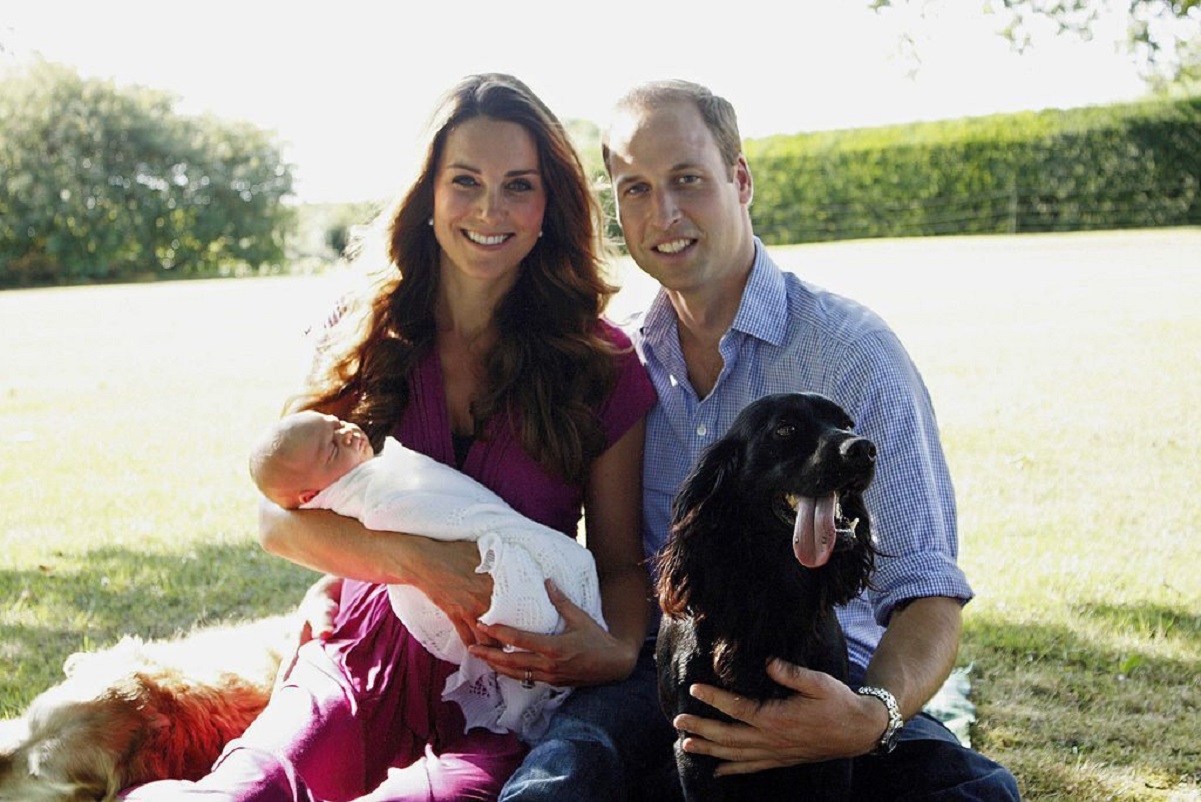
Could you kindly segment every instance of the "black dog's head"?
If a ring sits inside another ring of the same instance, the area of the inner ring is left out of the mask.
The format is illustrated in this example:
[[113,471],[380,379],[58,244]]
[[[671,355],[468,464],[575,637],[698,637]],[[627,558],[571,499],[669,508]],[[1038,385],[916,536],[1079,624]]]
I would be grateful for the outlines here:
[[818,394],[789,393],[765,396],[743,409],[725,436],[707,450],[675,499],[671,537],[659,559],[658,595],[665,614],[703,617],[722,591],[746,592],[730,584],[750,584],[756,574],[762,582],[803,582],[812,601],[825,609],[848,601],[866,588],[875,559],[868,514],[861,495],[874,476],[876,450],[872,442],[851,432],[853,422],[837,404]]

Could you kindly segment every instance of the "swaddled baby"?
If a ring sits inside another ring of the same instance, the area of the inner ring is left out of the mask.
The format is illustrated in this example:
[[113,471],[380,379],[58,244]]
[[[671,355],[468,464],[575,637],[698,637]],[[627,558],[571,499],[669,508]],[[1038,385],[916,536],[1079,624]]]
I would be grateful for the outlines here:
[[[377,456],[359,426],[312,410],[288,415],[272,426],[252,452],[250,470],[261,492],[279,506],[291,509],[326,509],[358,519],[368,529],[401,532],[443,540],[477,541],[481,558],[477,571],[490,573],[494,583],[490,609],[479,619],[486,624],[504,624],[528,631],[551,634],[563,631],[563,621],[548,597],[544,583],[549,577],[573,602],[604,626],[594,560],[586,548],[562,533],[522,516],[486,487],[454,469],[388,438]],[[571,690],[542,683],[527,684],[495,672],[484,661],[470,655],[448,617],[424,593],[408,585],[390,585],[389,592],[394,611],[417,640],[436,657],[460,666],[448,679],[442,697],[460,704],[468,727],[481,726],[497,732],[512,731],[528,741],[543,733],[550,714]]]

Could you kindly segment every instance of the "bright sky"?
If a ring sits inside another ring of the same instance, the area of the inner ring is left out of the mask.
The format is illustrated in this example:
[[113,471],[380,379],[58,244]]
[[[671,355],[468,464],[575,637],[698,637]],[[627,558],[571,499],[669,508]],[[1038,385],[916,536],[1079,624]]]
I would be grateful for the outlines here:
[[[1054,107],[1063,108],[1133,99],[1143,92],[1132,62],[1116,45],[1124,35],[1121,19],[1107,20],[1090,44],[1048,34],[1037,39],[1034,51],[1018,56],[996,32],[1000,20],[983,14],[977,1],[912,2],[932,15],[874,14],[865,0],[737,0],[720,4],[697,0],[611,0],[589,4],[575,0],[342,0],[336,3],[230,0],[187,3],[140,0],[0,0],[0,43],[10,64],[34,52],[75,67],[83,74],[164,89],[180,97],[180,112],[209,111],[228,118],[242,118],[277,132],[296,171],[301,200],[358,200],[390,197],[413,157],[413,145],[438,95],[461,76],[478,71],[509,71],[526,81],[560,117],[604,121],[611,99],[634,82],[680,76],[706,84],[736,104],[744,137]],[[921,63],[915,77],[906,76],[914,62],[899,56],[901,24],[913,34]]]

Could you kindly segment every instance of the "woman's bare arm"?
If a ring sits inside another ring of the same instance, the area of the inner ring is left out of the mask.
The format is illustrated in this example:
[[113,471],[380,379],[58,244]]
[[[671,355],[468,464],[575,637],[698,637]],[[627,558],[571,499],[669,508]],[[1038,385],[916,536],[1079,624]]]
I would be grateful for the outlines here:
[[585,502],[585,520],[588,546],[596,561],[604,614],[611,634],[626,646],[631,671],[647,635],[650,617],[658,608],[653,602],[651,584],[642,545],[642,469],[645,422],[640,420],[623,437],[596,460],[590,473]]
[[474,572],[480,561],[476,543],[465,541],[440,541],[408,534],[370,530],[355,519],[324,510],[287,510],[263,499],[259,509],[260,542],[266,551],[317,571],[368,582],[413,585],[427,594],[449,617],[466,645],[477,642],[476,621],[490,606],[492,583],[490,575]]

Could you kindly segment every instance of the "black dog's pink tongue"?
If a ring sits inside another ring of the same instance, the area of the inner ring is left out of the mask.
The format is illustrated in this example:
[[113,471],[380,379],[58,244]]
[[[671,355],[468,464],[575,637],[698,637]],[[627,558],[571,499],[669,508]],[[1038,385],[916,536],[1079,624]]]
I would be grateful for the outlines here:
[[836,541],[834,515],[836,495],[832,493],[820,499],[802,497],[798,499],[796,519],[794,526],[793,543],[795,555],[800,564],[808,568],[818,568],[828,561],[834,549]]

